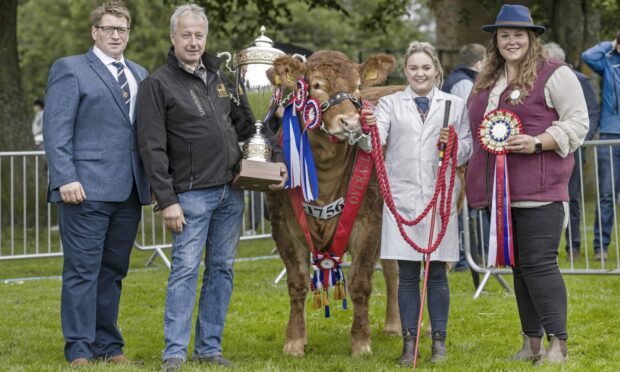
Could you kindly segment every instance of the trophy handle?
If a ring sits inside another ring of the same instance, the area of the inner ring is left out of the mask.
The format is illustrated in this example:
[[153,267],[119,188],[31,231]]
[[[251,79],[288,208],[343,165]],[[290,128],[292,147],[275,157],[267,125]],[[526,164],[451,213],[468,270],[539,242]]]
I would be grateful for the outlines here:
[[227,52],[219,52],[217,55],[218,58],[221,58],[222,56],[226,57],[226,68],[232,73],[236,72],[230,67],[230,63],[232,59],[232,57],[231,53]]
[[292,57],[295,58],[299,59],[302,62],[306,62],[306,57],[303,55],[299,54],[295,53],[297,54],[293,54]]

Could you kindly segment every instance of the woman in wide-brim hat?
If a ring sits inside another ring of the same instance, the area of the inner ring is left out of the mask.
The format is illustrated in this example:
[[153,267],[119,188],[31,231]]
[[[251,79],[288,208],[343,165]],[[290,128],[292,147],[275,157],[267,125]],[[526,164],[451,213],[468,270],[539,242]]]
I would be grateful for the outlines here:
[[[503,5],[494,24],[483,26],[483,30],[493,34],[483,68],[474,85],[468,106],[473,135],[477,136],[486,114],[498,108],[513,111],[523,124],[523,134],[511,135],[504,143],[507,160],[514,253],[514,286],[524,342],[521,350],[511,358],[518,360],[561,362],[567,360],[567,299],[565,285],[557,264],[558,248],[569,200],[568,185],[574,162],[572,153],[582,144],[588,129],[588,118],[585,100],[579,83],[574,73],[564,63],[546,58],[539,35],[545,32],[545,27],[533,23],[528,8],[520,5]],[[475,208],[492,208],[496,155],[485,149],[487,139],[483,136],[474,142],[472,158],[469,163],[466,178],[466,190],[469,203]],[[546,332],[550,346],[545,351],[542,340]]]

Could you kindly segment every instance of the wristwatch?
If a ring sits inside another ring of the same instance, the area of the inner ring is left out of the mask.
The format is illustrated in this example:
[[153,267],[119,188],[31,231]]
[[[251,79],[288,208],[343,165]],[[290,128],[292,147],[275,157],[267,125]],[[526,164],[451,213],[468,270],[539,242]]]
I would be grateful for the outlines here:
[[534,137],[535,143],[535,153],[541,153],[543,149],[542,147],[542,143],[538,137],[536,136]]

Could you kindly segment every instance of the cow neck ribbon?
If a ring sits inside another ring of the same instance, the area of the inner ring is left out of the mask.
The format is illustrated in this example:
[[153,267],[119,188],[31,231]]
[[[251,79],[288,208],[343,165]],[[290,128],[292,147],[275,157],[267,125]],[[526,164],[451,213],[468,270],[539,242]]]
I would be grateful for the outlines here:
[[293,104],[289,104],[286,108],[283,117],[283,149],[289,173],[289,178],[285,185],[286,190],[301,187],[304,199],[307,202],[315,200],[318,196],[318,182],[315,164],[307,129],[300,130],[299,118]]
[[319,252],[313,243],[303,206],[299,189],[291,189],[287,191],[292,206],[312,255],[311,263],[314,270],[310,286],[314,294],[313,307],[319,309],[322,305],[325,309],[325,317],[330,317],[330,311],[328,299],[328,287],[334,287],[334,300],[343,300],[343,309],[347,308],[345,276],[341,267],[343,257],[346,251],[354,223],[364,198],[372,171],[373,162],[370,153],[357,149],[355,163],[345,198],[345,207],[339,218],[335,234],[328,252]]

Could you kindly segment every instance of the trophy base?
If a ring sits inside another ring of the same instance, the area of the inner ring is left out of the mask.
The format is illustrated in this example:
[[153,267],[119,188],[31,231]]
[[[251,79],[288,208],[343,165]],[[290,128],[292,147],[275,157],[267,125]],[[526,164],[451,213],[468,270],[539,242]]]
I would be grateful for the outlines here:
[[240,171],[234,178],[232,184],[234,187],[245,190],[260,191],[269,191],[268,185],[278,184],[282,181],[282,177],[280,174],[280,166],[277,164],[268,162],[264,162],[242,159],[240,166]]

